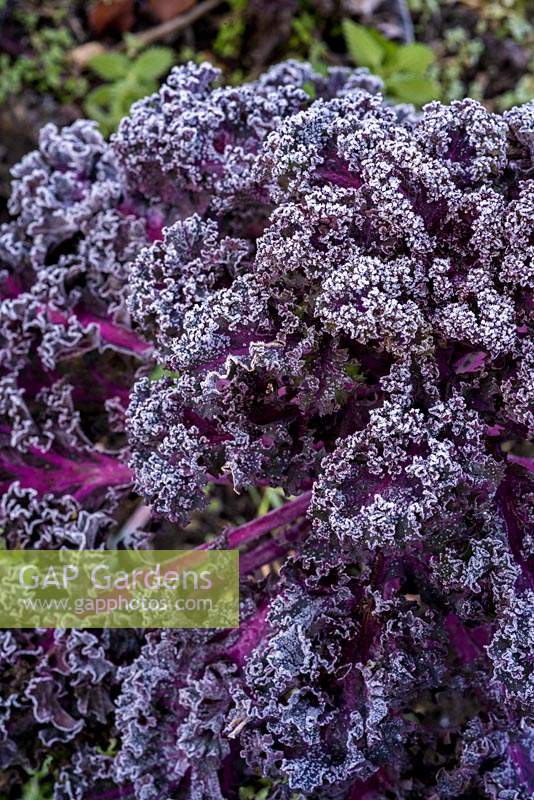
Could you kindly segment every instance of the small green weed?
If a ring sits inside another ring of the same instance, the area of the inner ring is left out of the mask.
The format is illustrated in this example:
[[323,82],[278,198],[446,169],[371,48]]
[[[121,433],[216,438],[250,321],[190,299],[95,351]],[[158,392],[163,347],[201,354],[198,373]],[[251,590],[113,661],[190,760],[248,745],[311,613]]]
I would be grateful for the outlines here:
[[295,16],[292,22],[292,35],[289,44],[291,49],[295,50],[296,54],[303,54],[313,67],[320,74],[326,74],[327,70],[326,58],[328,51],[327,45],[323,42],[318,32],[319,28],[319,22],[313,8],[307,9],[308,4],[304,3],[304,9],[299,14]]
[[346,19],[341,23],[348,52],[355,65],[367,67],[375,74],[382,78],[386,93],[395,100],[420,106],[432,100],[440,98],[441,93],[440,86],[429,73],[435,61],[435,55],[429,47],[420,43],[402,44],[388,40],[377,31],[355,23],[351,20]]
[[224,59],[233,59],[237,58],[240,52],[245,31],[246,23],[245,15],[247,4],[247,0],[229,0],[230,11],[221,22],[218,33],[213,43],[213,52],[218,56]]
[[90,91],[84,102],[85,111],[90,117],[98,122],[102,132],[106,136],[113,132],[122,118],[128,113],[132,103],[157,90],[160,80],[169,70],[175,59],[174,53],[170,48],[155,46],[145,50],[138,55],[132,56],[117,52],[102,53],[91,59],[88,66],[104,83]]
[[32,53],[14,58],[4,53],[0,55],[0,103],[5,102],[10,95],[19,94],[24,88],[31,88],[42,94],[52,94],[61,102],[67,103],[82,96],[88,86],[84,78],[72,74],[71,67],[68,61],[68,53],[74,45],[74,41],[69,31],[63,27],[44,27],[38,30],[36,19],[28,17],[27,22]]

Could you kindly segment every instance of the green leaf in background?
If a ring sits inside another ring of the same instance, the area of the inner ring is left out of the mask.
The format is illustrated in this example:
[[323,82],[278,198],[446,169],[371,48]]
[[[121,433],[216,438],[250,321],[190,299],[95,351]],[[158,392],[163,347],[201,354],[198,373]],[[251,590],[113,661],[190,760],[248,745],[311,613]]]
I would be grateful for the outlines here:
[[432,79],[415,76],[403,75],[392,76],[386,83],[386,89],[388,93],[403,102],[412,103],[420,106],[433,100],[439,99],[441,92],[439,84]]
[[380,48],[383,54],[383,63],[389,61],[394,58],[398,50],[402,45],[392,40],[388,39],[376,29],[371,27],[365,27],[364,30],[373,38]]
[[310,81],[306,81],[302,86],[303,90],[307,93],[312,100],[315,100],[317,96],[317,91],[314,83]]
[[112,102],[110,108],[109,120],[110,124],[110,133],[117,128],[122,118],[128,115],[131,107],[132,103],[144,96],[147,93],[145,88],[140,84],[136,86],[126,79],[124,82],[120,82],[112,85]]
[[169,370],[162,365],[158,363],[155,367],[149,377],[150,380],[155,381],[159,380],[164,377],[174,378],[176,379],[180,377],[180,373],[178,372]]
[[95,56],[90,60],[88,65],[98,76],[104,80],[111,81],[123,78],[127,75],[131,65],[130,61],[126,55],[120,53],[106,52]]
[[147,49],[138,56],[131,66],[131,73],[137,78],[145,83],[152,82],[163,76],[170,68],[174,60],[174,55],[172,49],[165,47],[159,47],[155,46]]
[[376,71],[380,68],[385,56],[385,50],[381,44],[365,27],[355,23],[351,20],[345,19],[342,23],[343,32],[348,51],[352,59],[357,65],[367,67],[372,70]]
[[97,121],[101,127],[105,136],[113,129],[109,126],[110,113],[110,107],[112,102],[113,88],[113,84],[105,84],[91,90],[88,94],[85,100],[84,105],[85,110],[89,117]]
[[310,46],[308,57],[313,68],[319,75],[328,76],[328,68],[325,60],[327,49],[323,43],[315,39]]
[[39,770],[29,772],[29,778],[22,788],[21,800],[51,800],[52,796],[52,785],[53,779],[49,769],[53,758],[48,757]]
[[84,104],[86,114],[99,123],[102,133],[106,136],[114,131],[122,118],[128,114],[132,103],[155,91],[158,87],[159,80],[169,69],[174,61],[174,54],[171,48],[155,46],[144,51],[134,58],[122,53],[110,52],[97,55],[89,63],[89,67],[107,83],[93,89],[87,94]]
[[406,72],[418,75],[424,75],[427,70],[435,61],[435,54],[428,46],[418,43],[400,45],[397,49],[392,66],[401,72]]
[[402,44],[385,38],[379,31],[359,25],[348,19],[342,21],[343,31],[349,56],[355,64],[367,67],[384,81],[384,91],[395,100],[420,106],[432,100],[439,99],[441,95],[441,86],[426,73],[436,61],[436,57],[432,49],[421,43]]
[[268,800],[272,793],[274,787],[264,779],[260,782],[266,784],[258,789],[252,786],[244,786],[239,788],[239,800]]
[[136,87],[136,91],[132,94],[129,81],[125,78],[124,80],[102,85],[90,91],[86,98],[84,105],[85,111],[90,117],[98,122],[102,133],[107,136],[114,131],[122,117],[128,113],[131,103],[146,93],[140,87]]

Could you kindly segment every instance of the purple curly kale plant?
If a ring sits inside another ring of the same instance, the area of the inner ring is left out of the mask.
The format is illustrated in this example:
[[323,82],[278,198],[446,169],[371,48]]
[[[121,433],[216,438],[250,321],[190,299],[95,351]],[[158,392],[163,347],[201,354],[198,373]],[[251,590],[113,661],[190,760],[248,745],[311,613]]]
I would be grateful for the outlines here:
[[[133,170],[137,131],[123,126],[123,139],[129,138],[129,164],[121,157],[125,144],[107,145],[91,123],[78,122],[60,132],[52,125],[42,130],[39,150],[27,156],[14,170],[9,223],[0,228],[0,537],[3,548],[99,548],[113,546],[119,533],[122,546],[146,547],[150,541],[128,524],[140,499],[133,493],[124,418],[135,376],[150,373],[154,365],[151,343],[134,330],[127,302],[132,278],[132,261],[144,245],[161,238],[162,228],[190,215],[190,206],[206,209],[206,199],[213,194],[213,176],[224,167],[223,149],[232,142],[236,192],[243,183],[265,136],[286,116],[310,104],[307,90],[330,95],[355,79],[376,86],[376,81],[365,74],[335,71],[325,80],[304,65],[286,64],[241,90],[215,90],[216,72],[207,66],[176,71],[159,98],[152,98],[154,123],[158,120],[159,104],[181,103],[184,150],[177,167],[169,170],[163,157],[159,180],[140,161]],[[0,636],[1,687],[0,692],[0,795],[18,796],[25,775],[46,762],[56,782],[55,798],[83,797],[89,787],[93,793],[114,791],[112,754],[121,734],[113,717],[124,668],[140,654],[143,632],[5,631]],[[268,213],[264,197],[257,197],[249,223],[252,228]],[[232,119],[228,142],[216,132],[217,120]],[[201,129],[196,122],[212,97],[212,120]],[[153,157],[166,141],[162,131],[151,146]],[[251,570],[269,560],[268,552],[248,563]],[[227,259],[237,261],[241,256],[228,248]],[[201,159],[209,156],[213,163],[207,170]],[[168,175],[174,189],[162,186]]]
[[[534,352],[531,339],[534,238],[534,105],[493,116],[475,101],[428,105],[419,116],[383,103],[379,82],[363,70],[334,69],[322,77],[306,66],[288,61],[247,86],[221,89],[210,65],[178,67],[158,93],[136,104],[109,146],[84,122],[63,131],[44,129],[41,151],[18,166],[12,200],[13,221],[2,232],[2,337],[3,535],[7,547],[104,547],[132,501],[131,477],[157,515],[182,524],[205,505],[209,484],[284,488],[286,505],[225,534],[208,546],[241,548],[242,624],[238,630],[122,632],[28,632],[4,633],[0,760],[8,786],[53,753],[56,800],[134,797],[138,800],[231,800],[258,796],[272,800],[360,800],[468,798],[527,800],[534,790],[533,564],[532,415]],[[149,379],[151,358],[164,368],[159,380]]]
[[[127,463],[124,423],[130,388],[137,372],[147,363],[151,348],[132,330],[125,300],[130,261],[153,237],[152,227],[161,212],[147,203],[137,205],[135,214],[127,205],[129,201],[109,148],[91,123],[79,122],[60,132],[51,124],[42,130],[39,150],[27,156],[15,169],[10,209],[14,219],[0,230],[0,489],[0,540],[7,549],[104,548],[132,503],[132,478]],[[138,655],[143,636],[135,631],[12,631],[0,633],[0,795],[16,796],[26,773],[39,768],[49,754],[56,754],[60,766],[82,751],[97,762],[113,736],[114,699],[118,692],[117,670]],[[143,547],[142,535],[133,535],[125,544]]]
[[[292,500],[269,518],[228,534],[226,544],[243,546],[242,569],[250,581],[258,566],[288,552],[280,574],[249,585],[240,631],[200,641],[180,633],[155,634],[137,663],[125,669],[118,719],[124,734],[115,774],[145,800],[166,797],[202,800],[237,797],[238,787],[267,778],[270,798],[526,798],[532,795],[533,629],[531,448],[534,350],[530,336],[534,243],[534,105],[497,117],[472,100],[426,107],[419,118],[385,105],[380,96],[351,81],[283,118],[257,148],[230,102],[215,116],[215,92],[194,110],[168,88],[135,109],[119,130],[115,145],[125,168],[151,183],[161,195],[188,187],[190,215],[163,230],[163,239],[142,250],[132,266],[131,312],[168,374],[159,381],[139,380],[128,413],[133,468],[141,491],[159,512],[180,521],[204,504],[209,480],[230,481],[237,491],[248,486],[281,486]],[[216,126],[215,151],[206,148],[205,131]],[[197,140],[187,136],[190,112]]]

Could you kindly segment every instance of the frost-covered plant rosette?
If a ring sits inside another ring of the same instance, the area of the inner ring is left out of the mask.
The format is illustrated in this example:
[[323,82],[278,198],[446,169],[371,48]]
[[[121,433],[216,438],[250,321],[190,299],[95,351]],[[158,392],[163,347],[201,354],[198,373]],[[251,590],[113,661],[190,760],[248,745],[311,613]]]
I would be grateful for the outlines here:
[[[69,526],[54,521],[63,513],[101,532],[91,541],[74,537],[75,547],[104,542],[131,490],[129,467],[153,512],[182,523],[205,504],[208,484],[282,487],[289,499],[281,509],[230,532],[211,546],[242,546],[242,624],[236,631],[155,631],[131,636],[121,650],[103,635],[5,636],[1,760],[7,770],[32,765],[26,738],[31,730],[42,754],[59,752],[56,797],[134,796],[140,800],[225,800],[267,792],[270,800],[384,798],[529,798],[532,791],[533,632],[531,447],[533,351],[530,337],[534,206],[534,106],[524,106],[497,118],[470,99],[445,107],[433,102],[418,116],[384,105],[377,81],[362,71],[331,70],[327,78],[291,61],[240,88],[217,88],[217,73],[208,65],[176,69],[159,93],[136,104],[108,147],[84,123],[62,133],[44,131],[42,149],[19,166],[11,207],[17,218],[4,233],[6,361],[5,421],[8,546],[51,547]],[[148,356],[165,368],[159,381],[142,376]],[[128,445],[122,428],[128,388],[138,375],[126,417]],[[96,711],[90,703],[96,685],[105,697]],[[264,569],[282,558],[282,571]]]

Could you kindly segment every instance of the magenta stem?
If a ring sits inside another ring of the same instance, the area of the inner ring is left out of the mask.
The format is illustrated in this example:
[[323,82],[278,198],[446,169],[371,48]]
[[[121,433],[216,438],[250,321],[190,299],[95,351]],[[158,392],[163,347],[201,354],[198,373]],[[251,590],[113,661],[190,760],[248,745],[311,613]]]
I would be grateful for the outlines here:
[[[264,534],[290,523],[299,517],[304,515],[309,505],[311,498],[311,490],[286,503],[281,507],[270,512],[259,518],[238,527],[226,534],[225,539],[227,548],[235,548],[260,537]],[[207,543],[197,548],[202,550],[211,548],[214,543]]]
[[251,551],[240,555],[240,573],[243,575],[248,574],[273,561],[287,554],[287,552],[300,537],[309,530],[309,522],[305,520],[298,523],[288,531],[279,539],[268,539],[255,546]]

